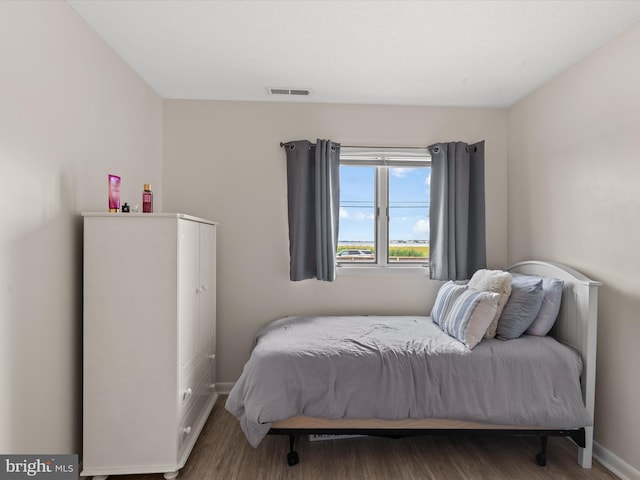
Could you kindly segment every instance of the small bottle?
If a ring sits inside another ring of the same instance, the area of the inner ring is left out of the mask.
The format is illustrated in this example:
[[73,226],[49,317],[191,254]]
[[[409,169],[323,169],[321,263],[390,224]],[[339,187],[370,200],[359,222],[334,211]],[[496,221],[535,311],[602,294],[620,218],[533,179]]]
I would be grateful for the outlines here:
[[153,194],[151,190],[150,184],[144,184],[144,190],[142,196],[142,213],[153,213]]
[[126,201],[122,206],[121,211],[123,213],[130,213],[130,207]]

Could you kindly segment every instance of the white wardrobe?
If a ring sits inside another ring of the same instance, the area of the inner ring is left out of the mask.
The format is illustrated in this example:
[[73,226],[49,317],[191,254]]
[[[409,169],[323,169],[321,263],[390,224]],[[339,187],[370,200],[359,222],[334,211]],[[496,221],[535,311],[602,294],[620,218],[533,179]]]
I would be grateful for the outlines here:
[[83,476],[94,476],[94,480],[103,479],[112,474],[163,473],[166,479],[175,478],[185,463],[215,403],[216,301],[216,223],[184,214],[140,213],[84,213],[83,433]]

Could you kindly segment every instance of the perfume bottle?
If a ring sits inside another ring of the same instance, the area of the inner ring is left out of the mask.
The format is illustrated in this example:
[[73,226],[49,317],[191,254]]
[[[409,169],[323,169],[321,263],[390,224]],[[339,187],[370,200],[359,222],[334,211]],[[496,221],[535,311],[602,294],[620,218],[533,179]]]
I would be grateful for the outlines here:
[[142,213],[153,213],[153,194],[151,190],[150,184],[144,184],[144,189],[142,195]]

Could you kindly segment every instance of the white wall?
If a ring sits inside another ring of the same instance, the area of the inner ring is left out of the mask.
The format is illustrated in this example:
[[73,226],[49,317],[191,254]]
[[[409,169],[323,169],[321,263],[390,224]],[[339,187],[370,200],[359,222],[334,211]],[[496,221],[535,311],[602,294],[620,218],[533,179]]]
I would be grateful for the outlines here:
[[341,277],[333,285],[310,280],[297,283],[288,281],[285,163],[280,140],[330,138],[346,145],[423,145],[442,140],[487,141],[487,207],[489,267],[500,267],[525,258],[543,258],[566,262],[605,284],[601,291],[595,440],[636,469],[640,469],[639,386],[635,369],[639,364],[640,310],[639,252],[640,170],[635,139],[640,129],[640,65],[640,27],[635,26],[513,107],[508,113],[503,110],[187,101],[164,101],[164,177],[163,181],[163,102],[65,3],[58,1],[0,1],[0,167],[3,183],[0,196],[4,209],[0,245],[0,453],[75,453],[80,450],[81,212],[107,209],[106,174],[123,175],[122,200],[138,204],[142,183],[153,183],[157,211],[181,211],[221,221],[219,249],[219,382],[232,382],[238,377],[258,328],[279,315],[305,313],[425,313],[438,285],[421,276]]
[[486,139],[486,162],[488,261],[491,266],[504,267],[506,263],[506,196],[507,114],[505,110],[308,104],[164,100],[164,201],[167,210],[185,212],[221,222],[218,247],[218,382],[234,382],[239,377],[258,329],[269,321],[287,314],[387,314],[428,314],[439,284],[423,276],[392,275],[386,276],[341,276],[333,283],[310,280],[295,282],[289,281],[285,153],[278,142],[303,139],[329,138],[344,145],[401,146],[423,146],[440,141],[461,140],[471,142]]
[[595,441],[630,466],[640,479],[640,382],[638,377],[640,328],[640,148],[640,24],[636,24],[611,42],[584,59],[514,106],[509,113],[509,209],[508,216],[509,262],[530,258],[555,260],[565,263],[604,283],[600,293],[595,433]]
[[[80,211],[107,211],[107,173],[121,174],[123,200],[139,203],[143,183],[153,183],[161,209],[162,100],[96,35],[66,3],[59,1],[1,2],[0,9],[0,160],[2,220],[0,244],[0,453],[78,453],[81,448],[81,383],[82,235]],[[118,293],[116,285],[112,294],[116,301]]]

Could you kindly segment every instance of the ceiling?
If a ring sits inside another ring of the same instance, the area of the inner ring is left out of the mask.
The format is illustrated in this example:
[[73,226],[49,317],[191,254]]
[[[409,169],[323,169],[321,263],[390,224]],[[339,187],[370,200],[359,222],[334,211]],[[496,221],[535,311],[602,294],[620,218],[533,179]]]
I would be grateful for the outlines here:
[[[640,19],[640,1],[605,0],[453,1],[421,1],[399,0],[376,1],[166,0],[66,0],[69,4],[162,98],[378,104],[499,107],[508,107]],[[268,87],[312,90],[309,96],[269,95]]]

